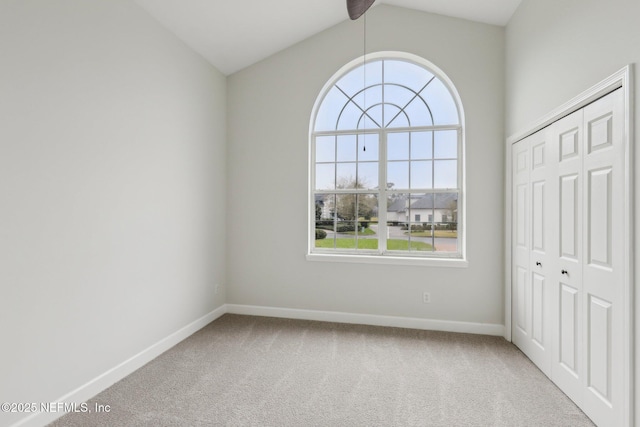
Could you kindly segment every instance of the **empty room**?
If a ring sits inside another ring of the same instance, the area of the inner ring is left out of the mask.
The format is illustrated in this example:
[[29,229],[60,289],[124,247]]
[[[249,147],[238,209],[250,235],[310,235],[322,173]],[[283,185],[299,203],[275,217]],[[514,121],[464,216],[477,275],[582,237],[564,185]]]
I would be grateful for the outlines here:
[[270,0],[0,0],[0,330],[0,427],[54,426],[640,426],[640,298],[634,273],[640,266],[636,225],[638,193],[636,130],[639,125],[640,2],[636,0]]

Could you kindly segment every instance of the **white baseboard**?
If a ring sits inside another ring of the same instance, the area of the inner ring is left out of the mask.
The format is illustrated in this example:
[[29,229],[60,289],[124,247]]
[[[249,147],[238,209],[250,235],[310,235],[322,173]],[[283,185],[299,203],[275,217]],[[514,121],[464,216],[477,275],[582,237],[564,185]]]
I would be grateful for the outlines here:
[[[55,400],[53,402],[77,403],[78,405],[88,400],[133,372],[183,340],[226,313],[226,307],[223,305],[187,325],[116,366],[74,390]],[[52,422],[66,413],[62,412],[49,413],[37,412],[15,423],[12,427],[40,427]]]
[[453,321],[390,316],[311,310],[244,305],[226,304],[227,313],[261,316],[322,321],[344,323],[396,327],[449,332],[466,333],[499,336],[504,336],[504,325]]

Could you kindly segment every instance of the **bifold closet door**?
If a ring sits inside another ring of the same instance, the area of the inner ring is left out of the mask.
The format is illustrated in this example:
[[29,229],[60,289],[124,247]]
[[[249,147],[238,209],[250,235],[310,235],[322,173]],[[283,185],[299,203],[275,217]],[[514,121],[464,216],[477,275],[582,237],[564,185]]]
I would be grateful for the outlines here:
[[549,229],[548,183],[549,154],[547,144],[548,133],[539,132],[515,144],[513,152],[514,177],[513,194],[514,207],[513,236],[514,235],[512,280],[514,284],[513,341],[546,375],[550,376],[551,360],[550,354],[551,340],[551,307],[548,275],[550,264],[548,259]]
[[552,182],[549,201],[552,212],[550,220],[557,224],[557,232],[553,238],[554,253],[550,275],[552,298],[551,303],[553,310],[557,315],[553,322],[553,353],[551,378],[570,398],[580,406],[582,401],[583,389],[584,356],[583,347],[583,283],[582,279],[583,237],[583,178],[582,173],[583,123],[584,110],[579,110],[553,124],[550,129],[554,161],[557,165],[557,175],[550,178]]
[[624,269],[625,249],[624,200],[625,188],[623,98],[622,90],[618,90],[584,107],[583,178],[584,218],[582,232],[584,236],[583,265],[583,323],[584,363],[583,383],[585,391],[583,405],[587,414],[600,426],[621,426],[623,421],[624,380],[623,376],[624,354]]
[[623,91],[616,90],[515,144],[512,151],[513,177],[512,310],[513,342],[546,374],[599,426],[622,426],[624,421],[625,380],[623,368],[625,361],[624,334],[624,302],[625,218],[624,107]]
[[551,379],[599,426],[620,426],[623,422],[624,379],[623,370],[625,349],[623,337],[624,325],[623,293],[624,273],[624,148],[623,96],[621,90],[617,90],[554,124],[551,128],[553,145],[557,147],[558,169],[557,185],[551,187],[551,205],[559,224],[557,264],[552,266],[553,310],[558,313],[558,324],[554,329],[552,370]]

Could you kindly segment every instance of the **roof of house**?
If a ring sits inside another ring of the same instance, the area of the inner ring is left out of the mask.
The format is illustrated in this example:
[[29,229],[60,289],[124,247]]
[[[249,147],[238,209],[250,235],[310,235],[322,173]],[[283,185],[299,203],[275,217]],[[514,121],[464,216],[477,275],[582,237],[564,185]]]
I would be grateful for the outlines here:
[[[415,200],[411,202],[411,209],[450,209],[453,207],[457,206],[458,193],[436,193],[432,194],[415,196],[410,197]],[[394,212],[404,211],[407,207],[407,196],[399,196],[388,208],[387,211]]]

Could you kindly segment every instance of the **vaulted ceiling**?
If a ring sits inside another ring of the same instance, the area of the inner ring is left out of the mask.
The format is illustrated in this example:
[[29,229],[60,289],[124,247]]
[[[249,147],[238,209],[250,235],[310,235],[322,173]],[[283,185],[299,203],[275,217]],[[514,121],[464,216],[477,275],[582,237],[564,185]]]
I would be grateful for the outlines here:
[[[149,0],[135,0],[162,24],[173,32],[188,45],[203,56],[221,71],[227,75],[237,71],[338,23],[348,18],[345,0]],[[496,25],[505,26],[522,0],[378,0],[373,7],[381,3]]]

